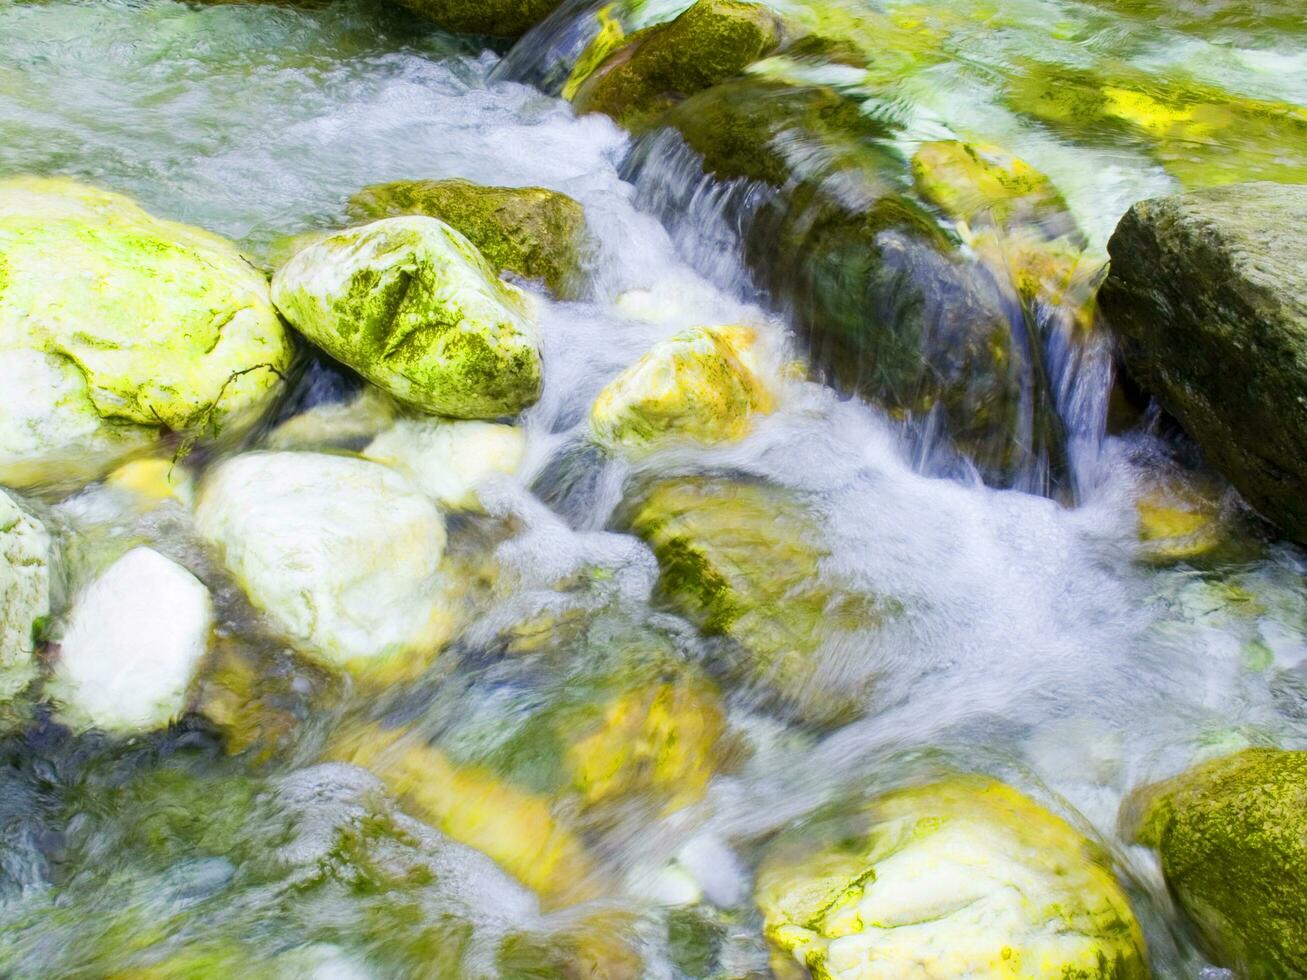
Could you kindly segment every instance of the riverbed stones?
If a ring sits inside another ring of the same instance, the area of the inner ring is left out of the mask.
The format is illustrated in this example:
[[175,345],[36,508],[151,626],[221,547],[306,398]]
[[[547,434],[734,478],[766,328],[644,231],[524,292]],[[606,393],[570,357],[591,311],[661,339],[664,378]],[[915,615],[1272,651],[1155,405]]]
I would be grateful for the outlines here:
[[1250,980],[1307,976],[1307,752],[1264,748],[1251,748],[1201,764],[1178,777],[1140,791],[1127,809],[1126,823],[1133,823],[1136,840],[1157,850],[1168,886],[1197,926],[1216,961]]
[[376,676],[420,670],[450,636],[455,616],[447,600],[440,565],[446,539],[443,517],[434,503],[391,468],[356,457],[305,452],[260,452],[240,455],[222,464],[203,481],[194,511],[197,534],[213,547],[254,605],[302,651],[325,662]]
[[423,17],[452,32],[478,34],[512,39],[519,37],[545,18],[561,5],[562,0],[397,0],[404,6]]
[[43,525],[19,506],[8,494],[0,489],[0,705],[10,699],[36,676],[37,669],[34,657],[36,634],[50,612],[51,562],[51,540]]
[[821,819],[786,834],[770,848],[757,875],[755,897],[764,917],[766,936],[783,958],[795,961],[823,980],[912,977],[946,980],[966,976],[1075,977],[1090,980],[1146,980],[1150,975],[1142,932],[1104,854],[1065,821],[1007,785],[983,777],[959,776],[881,796],[865,808]]
[[584,207],[566,194],[540,187],[509,187],[487,186],[460,179],[399,181],[367,187],[349,200],[350,214],[364,221],[411,214],[424,215],[442,220],[468,238],[497,272],[509,271],[527,279],[542,281],[557,297],[575,296],[582,276],[581,264],[587,249],[587,229]]
[[517,288],[500,280],[470,240],[445,223],[424,215],[385,219],[333,234],[298,252],[274,277],[272,291],[278,310],[309,340],[405,404],[426,413],[461,418],[495,418],[515,415],[540,397],[542,368],[540,346],[529,299]]
[[1255,182],[1140,202],[1124,215],[1109,243],[1111,271],[1098,299],[1115,333],[1122,358],[1132,377],[1173,414],[1250,503],[1297,541],[1307,539],[1307,188]]
[[757,415],[770,413],[776,400],[767,380],[767,356],[756,331],[752,327],[735,325],[691,328],[659,343],[599,392],[590,412],[592,437],[603,447],[637,452],[676,441],[709,444],[737,441],[748,434]]
[[183,712],[187,688],[208,646],[214,611],[207,588],[187,570],[149,547],[136,547],[118,559],[76,597],[61,642],[49,692],[60,708],[61,716],[73,724],[123,734],[160,728]]
[[477,487],[489,479],[512,476],[522,464],[526,448],[525,432],[519,427],[476,421],[451,421],[432,419],[404,419],[376,437],[363,451],[364,457],[385,464],[408,476],[415,485],[446,510],[480,511]]
[[270,300],[266,281],[228,241],[199,229],[152,216],[127,197],[63,178],[18,177],[0,181],[0,391],[0,481],[12,486],[92,480],[124,456],[150,443],[166,430],[209,436],[252,422],[277,388],[292,355],[291,342]]
[[596,67],[592,74],[576,86],[573,100],[579,112],[603,112],[631,130],[646,128],[676,102],[733,77],[776,47],[782,34],[777,16],[764,5],[740,0],[699,0],[671,21],[636,32]]

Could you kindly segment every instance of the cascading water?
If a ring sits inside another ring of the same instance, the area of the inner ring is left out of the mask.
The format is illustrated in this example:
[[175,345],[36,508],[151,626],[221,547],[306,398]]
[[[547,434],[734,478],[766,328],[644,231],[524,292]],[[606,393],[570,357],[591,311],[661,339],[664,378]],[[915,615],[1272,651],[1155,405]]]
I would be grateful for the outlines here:
[[[1149,64],[1252,99],[1307,103],[1303,52],[1252,19],[1206,38],[1210,25],[1175,12],[1155,31],[1138,4],[1008,0],[969,16],[970,5],[827,3],[830,19],[876,14],[862,30],[915,64],[891,83],[822,58],[780,66],[761,80],[854,101],[871,136],[847,148],[783,127],[771,134],[795,181],[717,177],[692,136],[657,127],[633,137],[602,114],[579,115],[559,95],[600,25],[595,4],[569,1],[511,49],[483,50],[384,3],[187,5],[166,0],[0,2],[0,175],[67,175],[130,194],[153,212],[227,235],[268,270],[283,263],[290,237],[349,225],[348,198],[380,181],[453,178],[564,191],[583,205],[591,239],[583,293],[563,300],[530,285],[544,350],[544,393],[525,414],[522,466],[482,488],[483,512],[449,518],[447,549],[464,578],[459,636],[421,676],[377,687],[304,662],[250,604],[201,539],[185,502],[143,508],[110,483],[32,485],[22,496],[61,542],[52,637],[77,593],[128,547],[144,543],[192,570],[212,591],[220,644],[263,665],[241,690],[268,721],[233,753],[216,718],[186,717],[165,730],[126,738],[68,728],[47,700],[0,715],[0,976],[765,977],[771,968],[753,888],[770,837],[844,801],[957,767],[1002,779],[1063,814],[1105,847],[1143,925],[1154,974],[1186,978],[1213,971],[1169,898],[1155,858],[1127,842],[1117,818],[1130,791],[1222,748],[1254,744],[1307,747],[1307,563],[1298,547],[1273,541],[1221,482],[1201,471],[1232,549],[1218,558],[1161,556],[1140,538],[1140,501],[1169,481],[1191,480],[1191,448],[1154,416],[1108,436],[1111,344],[1086,310],[1114,219],[1133,201],[1187,180],[1205,160],[1144,154],[1146,126],[1059,137],[1077,121],[1012,109],[1020,80],[1037,71],[1089,72],[1116,51],[1122,78]],[[820,598],[810,670],[787,688],[742,660],[730,636],[670,603],[652,547],[634,533],[648,500],[669,477],[692,477],[698,514],[728,541],[749,536],[757,486],[805,514],[793,541],[770,545],[778,580],[799,566]],[[876,286],[827,274],[858,248],[836,234],[829,212],[850,193],[863,208],[913,185],[907,162],[923,143],[959,134],[1003,143],[1048,173],[1063,194],[1085,256],[1058,295],[1020,296],[1010,259],[1026,238],[979,217],[937,249],[934,211],[893,212],[874,240],[901,272]],[[777,405],[739,442],[625,456],[602,453],[589,439],[589,409],[603,388],[656,344],[700,324],[753,324],[773,363]],[[359,379],[324,355],[301,352],[278,406],[242,446],[201,447],[178,460],[201,478],[241,452],[300,444],[356,453],[371,440]],[[658,783],[662,758],[629,733],[635,788],[603,808],[576,786],[574,728],[621,721],[647,690],[684,743],[716,740],[689,786]],[[867,380],[869,340],[838,335],[849,323],[896,327],[915,315],[925,333],[874,350],[921,386],[956,380],[957,397],[881,390]],[[363,770],[394,738],[408,796]],[[689,6],[632,4],[631,30]],[[959,330],[993,313],[1002,329],[970,348]],[[315,411],[318,436],[286,428]],[[1256,134],[1212,130],[1233,149]],[[972,424],[989,411],[1003,434]],[[705,98],[675,112],[713,111]]]

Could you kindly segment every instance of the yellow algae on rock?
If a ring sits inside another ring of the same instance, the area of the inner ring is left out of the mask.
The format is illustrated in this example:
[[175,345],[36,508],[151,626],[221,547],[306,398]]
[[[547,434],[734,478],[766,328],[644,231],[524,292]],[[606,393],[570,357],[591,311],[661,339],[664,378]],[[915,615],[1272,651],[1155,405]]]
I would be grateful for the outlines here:
[[591,408],[591,428],[596,441],[607,448],[637,450],[652,448],[661,442],[682,440],[702,444],[736,441],[749,433],[755,415],[772,412],[776,398],[761,374],[763,357],[755,329],[743,326],[704,327],[691,329],[658,344],[602,390]]

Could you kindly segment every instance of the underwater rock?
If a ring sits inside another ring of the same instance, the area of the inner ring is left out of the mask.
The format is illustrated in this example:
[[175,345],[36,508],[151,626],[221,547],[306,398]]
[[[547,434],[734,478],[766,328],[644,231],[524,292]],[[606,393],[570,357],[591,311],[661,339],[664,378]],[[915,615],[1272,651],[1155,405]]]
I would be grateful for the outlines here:
[[5,351],[0,370],[0,480],[13,486],[88,481],[167,430],[206,437],[253,422],[280,382],[292,356],[291,342],[271,303],[265,278],[226,240],[199,229],[153,217],[128,198],[62,178],[21,177],[0,181],[0,345]]
[[755,899],[764,916],[766,937],[780,950],[824,980],[913,977],[948,979],[965,976],[1074,977],[1090,980],[1146,980],[1150,975],[1142,932],[1104,854],[1066,822],[1005,784],[979,777],[961,776],[881,796],[859,812],[826,818],[786,834],[770,848],[756,877]]
[[859,713],[873,672],[864,641],[857,657],[822,656],[860,631],[875,631],[901,608],[897,602],[861,593],[824,576],[820,567],[825,554],[816,520],[791,496],[779,488],[719,478],[695,478],[659,482],[646,493],[629,521],[634,532],[652,546],[660,565],[659,591],[677,610],[709,634],[731,637],[743,650],[736,673],[777,696],[805,719],[820,724],[834,723]]
[[467,238],[434,217],[408,216],[385,219],[330,235],[299,252],[274,275],[272,293],[279,311],[313,343],[401,401],[424,412],[461,418],[494,418],[516,414],[539,398],[542,372],[541,353],[529,301],[518,289],[501,281]]
[[274,450],[298,450],[359,449],[382,432],[393,427],[400,408],[391,397],[376,387],[364,385],[355,396],[346,401],[321,403],[290,417],[270,431],[262,441],[262,448]]
[[1252,505],[1292,537],[1307,542],[1307,310],[1307,187],[1259,183],[1214,189],[1138,203],[1122,218],[1109,244],[1112,269],[1099,294],[1099,303],[1116,335],[1123,360],[1132,377],[1157,397]]
[[188,571],[150,548],[136,547],[121,557],[75,598],[48,692],[60,706],[60,714],[73,724],[123,734],[162,727],[183,712],[187,688],[208,646],[214,612],[207,588]]
[[1250,748],[1200,765],[1175,778],[1137,792],[1123,813],[1139,842],[1158,850],[1167,884],[1196,925],[1218,962],[1250,980],[1307,976],[1307,752],[1262,748]]
[[735,441],[747,435],[756,414],[768,414],[774,406],[774,397],[763,377],[765,354],[754,329],[743,326],[697,327],[659,343],[599,392],[589,415],[594,440],[605,447],[635,451],[646,450],[662,442],[682,440],[704,444]]
[[780,40],[781,27],[776,15],[763,5],[742,0],[699,0],[671,21],[636,32],[597,65],[589,76],[575,85],[573,101],[579,112],[603,112],[631,130],[647,128],[676,102],[733,77],[774,48]]
[[511,476],[522,465],[526,447],[524,431],[520,427],[475,421],[414,420],[404,419],[376,437],[362,453],[364,457],[386,465],[408,476],[414,484],[444,509],[476,511],[482,508],[475,489],[485,480],[498,476]]
[[439,219],[463,234],[498,272],[510,271],[527,279],[540,280],[558,297],[575,296],[582,276],[581,264],[587,248],[587,226],[583,205],[563,193],[538,187],[507,187],[487,186],[460,179],[401,181],[367,187],[349,200],[350,214],[363,221],[405,215],[423,215]]
[[440,565],[446,538],[441,512],[400,474],[380,464],[350,456],[292,452],[242,454],[222,464],[203,481],[195,510],[195,529],[217,552],[255,606],[263,610],[303,651],[330,663],[370,674],[417,671],[445,644],[454,629],[455,614],[446,598]]
[[20,508],[7,493],[0,489],[0,704],[11,698],[36,677],[37,667],[34,658],[36,633],[50,613],[51,547],[50,537],[43,525]]
[[518,38],[561,6],[562,0],[396,0],[402,5],[450,32],[477,34],[506,38]]

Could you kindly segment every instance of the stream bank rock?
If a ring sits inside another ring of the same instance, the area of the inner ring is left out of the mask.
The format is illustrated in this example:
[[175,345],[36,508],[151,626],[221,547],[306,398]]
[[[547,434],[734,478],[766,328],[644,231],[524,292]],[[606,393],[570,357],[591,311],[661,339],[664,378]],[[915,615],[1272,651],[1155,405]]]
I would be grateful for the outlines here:
[[124,456],[149,444],[166,430],[209,436],[253,421],[278,387],[292,356],[292,344],[271,302],[265,278],[226,240],[196,228],[155,218],[127,197],[62,178],[21,177],[0,181],[0,416],[0,482],[15,486],[93,480]]
[[1109,244],[1112,268],[1098,301],[1115,331],[1121,355],[1130,374],[1182,423],[1212,461],[1256,509],[1298,541],[1307,541],[1307,187],[1252,182],[1141,202],[1124,215]]
[[520,37],[560,6],[563,0],[397,0],[405,7],[451,32],[477,34],[510,39]]
[[8,494],[0,489],[0,705],[12,698],[36,676],[35,635],[50,612],[50,536],[42,524],[19,507]]
[[163,727],[183,712],[188,687],[208,646],[214,612],[207,588],[188,571],[149,547],[136,547],[118,559],[76,598],[62,642],[49,692],[61,706],[61,715],[73,724],[123,734]]
[[1089,980],[1146,980],[1150,975],[1142,933],[1125,895],[1111,873],[1106,856],[1066,822],[1008,786],[982,777],[960,776],[882,796],[860,812],[825,818],[782,837],[768,852],[758,872],[755,897],[764,917],[766,935],[778,950],[825,980],[914,977],[944,980],[965,976],[1074,977]]
[[385,219],[327,236],[297,253],[273,278],[272,297],[284,317],[313,343],[401,401],[426,413],[461,418],[494,418],[515,415],[538,399],[542,382],[542,358],[530,303],[519,289],[501,281],[471,241],[445,223],[422,215]]
[[1175,778],[1139,792],[1127,820],[1133,823],[1136,840],[1158,850],[1167,884],[1196,925],[1218,962],[1250,980],[1307,976],[1307,752],[1252,748],[1202,764]]
[[242,454],[224,463],[203,482],[195,510],[195,529],[218,553],[248,596],[301,650],[329,663],[377,675],[418,673],[452,634],[454,619],[440,566],[446,539],[443,517],[435,505],[400,474],[383,465],[355,457],[304,452]]
[[497,272],[510,271],[525,278],[542,281],[557,297],[571,297],[578,292],[582,275],[581,264],[587,248],[587,228],[584,207],[566,194],[538,187],[509,187],[487,186],[460,179],[401,181],[367,187],[349,200],[350,215],[364,221],[413,214],[439,218],[468,238]]
[[393,468],[409,477],[412,482],[444,509],[454,511],[481,511],[477,487],[487,480],[514,475],[522,464],[526,450],[525,432],[520,427],[476,421],[452,421],[436,419],[403,419],[374,439],[363,451],[362,456]]

